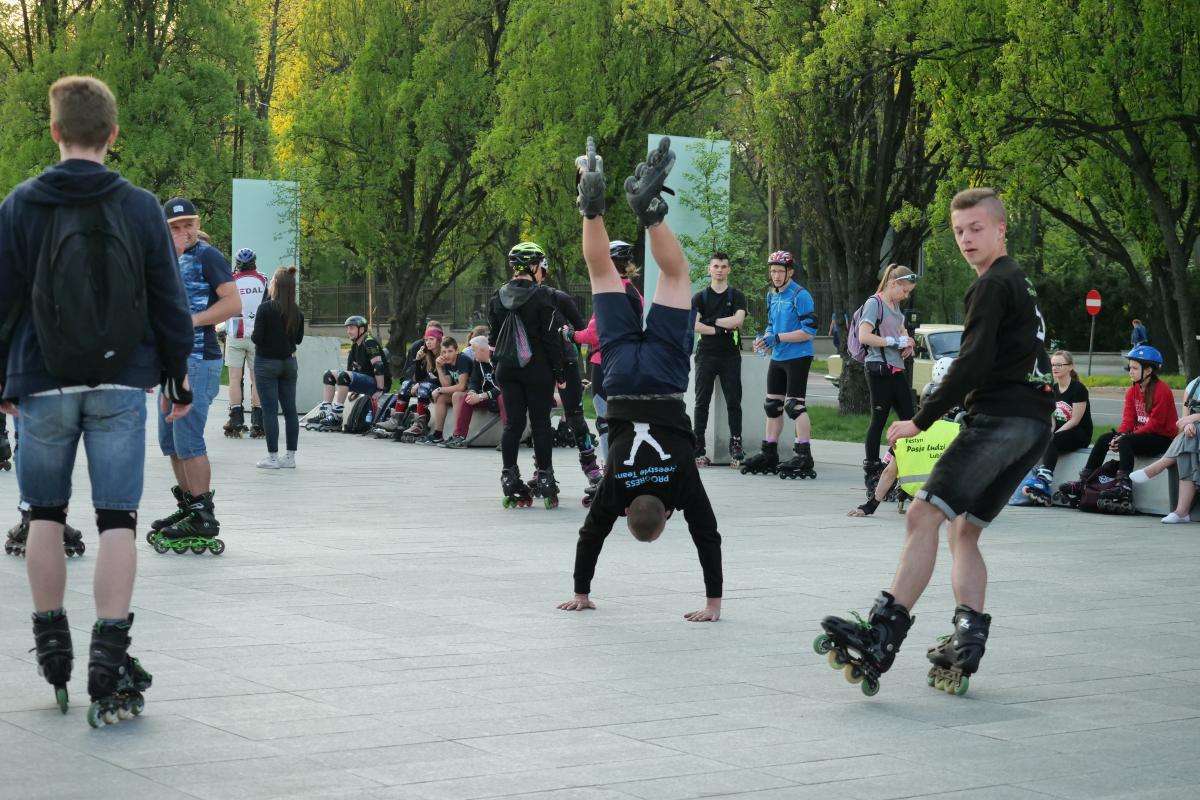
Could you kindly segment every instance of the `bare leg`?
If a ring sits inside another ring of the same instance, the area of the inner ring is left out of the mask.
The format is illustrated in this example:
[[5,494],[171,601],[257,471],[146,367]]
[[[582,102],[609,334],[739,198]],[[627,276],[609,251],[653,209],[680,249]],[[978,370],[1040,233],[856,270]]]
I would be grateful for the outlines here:
[[895,460],[893,458],[885,467],[879,478],[874,494],[874,497],[877,501],[882,503],[896,481],[898,470]]
[[1176,463],[1176,459],[1165,456],[1153,462],[1144,469],[1147,477],[1152,478],[1160,474],[1168,469]]
[[257,389],[254,374],[254,370],[250,368],[247,373],[249,379],[251,391],[251,403],[253,407],[261,407],[261,403]]
[[583,218],[582,235],[582,243],[583,255],[588,268],[593,294],[606,293],[624,293],[624,286],[609,253],[610,240],[602,217],[595,217],[591,219]]
[[66,557],[63,545],[63,524],[45,520],[32,520],[26,543],[26,568],[35,611],[44,612],[62,609],[66,585]]
[[802,441],[808,441],[811,437],[811,420],[809,414],[805,413],[799,416],[795,421],[795,425],[796,437]]
[[336,387],[335,396],[335,404],[343,406],[349,393],[349,387],[340,385]]
[[443,392],[438,395],[435,401],[434,407],[432,412],[431,425],[433,431],[441,432],[444,428],[444,423],[453,395]]
[[646,229],[651,251],[660,269],[660,273],[652,303],[662,306],[680,309],[691,309],[692,288],[687,259],[683,253],[677,238],[666,223],[666,221]]
[[211,479],[211,469],[208,457],[204,455],[182,461],[181,463],[187,484],[179,484],[186,487],[191,494],[197,497],[209,491]]
[[94,576],[94,591],[97,616],[102,619],[125,619],[129,611],[136,572],[137,560],[134,531],[129,529],[111,529],[101,534]]
[[[767,417],[765,424],[765,439],[768,441],[778,441],[783,428],[784,416]],[[783,401],[785,397],[778,395],[772,395],[768,394],[765,398]]]
[[243,367],[238,367],[228,366],[228,373],[229,383],[228,388],[229,406],[238,406],[243,405],[243,391],[242,387],[243,373]]
[[978,612],[983,613],[987,581],[987,569],[978,545],[983,529],[968,522],[964,515],[951,523],[948,539],[952,557],[952,585],[957,605],[965,605]]
[[1176,515],[1181,517],[1188,516],[1195,499],[1197,489],[1195,483],[1189,479],[1181,479],[1179,482],[1177,504],[1175,511]]
[[936,561],[940,526],[947,518],[936,506],[919,499],[914,501],[906,516],[906,540],[901,556],[900,563],[890,591],[898,603],[911,610],[930,581]]
[[175,477],[176,483],[180,488],[186,491],[189,490],[186,472],[184,468],[184,462],[176,456],[172,455],[170,458],[172,469]]
[[335,393],[335,387],[327,384],[323,386],[323,403],[332,403]]

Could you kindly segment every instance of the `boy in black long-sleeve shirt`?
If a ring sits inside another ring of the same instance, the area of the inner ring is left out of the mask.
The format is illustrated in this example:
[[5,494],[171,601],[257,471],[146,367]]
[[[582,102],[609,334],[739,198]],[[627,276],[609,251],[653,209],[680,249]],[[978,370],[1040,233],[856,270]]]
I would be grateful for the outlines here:
[[608,465],[577,542],[574,576],[574,598],[558,606],[565,611],[595,608],[589,596],[599,553],[618,516],[626,516],[630,532],[640,541],[650,542],[658,539],[674,509],[683,511],[702,566],[707,598],[705,608],[684,615],[690,621],[716,621],[720,615],[722,590],[721,541],[714,515],[694,461],[695,441],[682,397],[687,388],[693,330],[690,282],[687,263],[676,238],[663,221],[668,208],[659,193],[675,159],[666,138],[625,184],[627,199],[639,222],[647,227],[647,238],[661,272],[645,325],[629,301],[609,253],[609,239],[603,222],[605,186],[591,140],[588,155],[580,159],[579,208],[583,217],[583,253],[589,269],[609,403],[610,440]]
[[862,653],[862,663],[854,662],[877,692],[879,674],[888,670],[911,625],[910,611],[932,578],[941,524],[950,520],[950,549],[954,560],[952,583],[957,605],[954,616],[954,634],[929,651],[931,685],[959,693],[966,690],[966,677],[976,672],[984,651],[991,617],[982,613],[988,573],[977,544],[984,528],[997,516],[1028,470],[1038,462],[1051,434],[1051,414],[1054,406],[1048,360],[1044,347],[1045,328],[1033,285],[1005,250],[1006,212],[994,190],[981,188],[960,192],[951,202],[951,223],[961,253],[979,276],[965,296],[966,314],[961,350],[945,378],[912,420],[893,423],[887,434],[890,443],[915,436],[964,399],[968,414],[962,432],[944,452],[906,515],[907,538],[893,585],[876,600],[868,625],[829,616],[821,623],[833,645],[848,653]]

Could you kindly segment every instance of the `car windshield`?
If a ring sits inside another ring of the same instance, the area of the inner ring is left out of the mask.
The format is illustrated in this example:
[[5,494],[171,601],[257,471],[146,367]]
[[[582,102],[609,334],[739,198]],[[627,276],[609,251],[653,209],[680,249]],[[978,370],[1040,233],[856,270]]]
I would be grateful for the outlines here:
[[928,340],[933,360],[946,356],[957,356],[961,345],[962,331],[953,330],[928,334]]

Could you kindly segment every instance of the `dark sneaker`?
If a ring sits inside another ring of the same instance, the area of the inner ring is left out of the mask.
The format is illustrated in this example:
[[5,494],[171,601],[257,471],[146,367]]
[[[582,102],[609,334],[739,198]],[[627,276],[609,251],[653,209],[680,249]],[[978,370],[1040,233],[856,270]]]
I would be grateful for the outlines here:
[[453,435],[438,444],[441,447],[452,449],[461,449],[466,448],[466,437]]

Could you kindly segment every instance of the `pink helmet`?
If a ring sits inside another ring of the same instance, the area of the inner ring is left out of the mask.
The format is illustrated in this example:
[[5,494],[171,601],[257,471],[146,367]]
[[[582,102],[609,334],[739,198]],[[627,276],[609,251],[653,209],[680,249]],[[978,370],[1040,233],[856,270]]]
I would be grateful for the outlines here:
[[768,259],[767,266],[780,265],[790,268],[794,268],[795,263],[793,257],[789,251],[774,251]]

